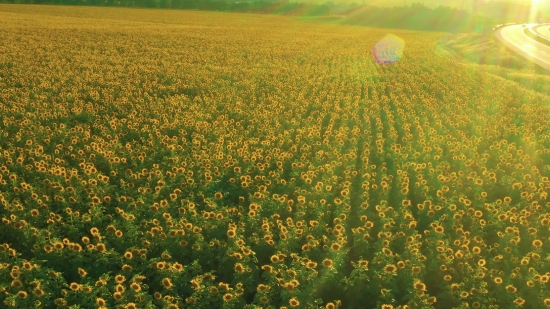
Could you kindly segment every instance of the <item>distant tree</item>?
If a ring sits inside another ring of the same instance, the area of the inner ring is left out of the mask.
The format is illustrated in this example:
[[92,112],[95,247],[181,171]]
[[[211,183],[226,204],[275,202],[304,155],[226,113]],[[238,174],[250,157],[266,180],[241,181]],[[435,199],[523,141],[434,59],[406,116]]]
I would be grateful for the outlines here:
[[171,4],[172,8],[177,9],[182,9],[183,7],[183,0],[171,0]]
[[134,2],[134,6],[137,7],[155,8],[159,6],[158,5],[157,0],[133,0]]
[[182,9],[196,9],[198,6],[198,2],[194,0],[181,0],[180,4]]
[[212,5],[210,0],[199,0],[198,5],[198,9],[203,10],[211,10],[211,5]]
[[331,10],[330,6],[326,4],[321,4],[323,5],[318,5],[314,7],[311,11],[310,15],[316,15],[318,16],[327,15],[329,14]]
[[227,6],[227,1],[225,0],[221,0],[219,1],[215,1],[216,4],[215,9],[217,11],[225,11]]

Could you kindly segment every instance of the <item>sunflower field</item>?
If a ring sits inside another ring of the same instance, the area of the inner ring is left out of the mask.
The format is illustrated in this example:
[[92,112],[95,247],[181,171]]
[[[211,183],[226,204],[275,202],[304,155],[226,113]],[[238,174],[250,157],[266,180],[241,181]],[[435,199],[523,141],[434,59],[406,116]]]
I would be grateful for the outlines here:
[[[307,23],[281,16],[212,12],[15,5],[0,6],[0,308],[383,308],[550,308],[550,179],[549,96],[487,74],[483,66],[470,67],[435,55],[435,43],[444,34]],[[391,61],[377,61],[385,45]]]

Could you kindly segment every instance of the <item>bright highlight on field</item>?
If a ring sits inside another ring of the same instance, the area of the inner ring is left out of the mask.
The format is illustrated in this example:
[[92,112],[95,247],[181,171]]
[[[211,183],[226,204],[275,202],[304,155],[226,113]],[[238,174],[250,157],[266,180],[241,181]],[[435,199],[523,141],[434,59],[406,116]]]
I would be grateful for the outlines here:
[[400,60],[403,54],[405,46],[405,41],[399,37],[393,34],[388,34],[374,46],[373,53],[377,63],[382,64],[390,64]]
[[[548,289],[550,278],[550,200],[550,119],[548,95],[489,73],[487,66],[467,65],[435,55],[434,46],[443,33],[405,31],[308,23],[286,16],[194,11],[172,11],[118,8],[0,5],[0,308],[171,309],[364,308],[389,309],[550,308]],[[505,72],[517,79],[530,75],[509,70]]]

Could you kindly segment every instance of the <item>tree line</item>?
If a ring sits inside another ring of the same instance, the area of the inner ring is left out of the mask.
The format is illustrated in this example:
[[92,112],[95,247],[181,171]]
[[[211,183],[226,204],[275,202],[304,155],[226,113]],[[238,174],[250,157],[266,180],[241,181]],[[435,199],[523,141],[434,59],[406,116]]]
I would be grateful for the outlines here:
[[328,2],[320,4],[300,2],[291,2],[287,0],[232,1],[224,0],[0,0],[0,3],[41,4],[89,6],[121,7],[154,8],[192,10],[204,10],[234,12],[245,12],[269,14],[280,14],[302,16],[328,16],[337,17],[341,23],[375,27],[412,29],[417,30],[462,32],[467,31],[487,31],[498,21],[493,17],[489,18],[475,15],[468,11],[444,6],[440,6],[436,8],[430,8],[420,3],[413,3],[409,6],[395,7],[379,7],[366,4],[350,3],[339,4]]

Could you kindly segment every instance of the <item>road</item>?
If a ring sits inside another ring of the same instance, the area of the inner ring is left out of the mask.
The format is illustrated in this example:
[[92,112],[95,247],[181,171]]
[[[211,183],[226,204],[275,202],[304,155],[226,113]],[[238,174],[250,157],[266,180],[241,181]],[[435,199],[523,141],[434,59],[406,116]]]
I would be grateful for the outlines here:
[[[544,45],[529,37],[524,33],[524,29],[521,24],[517,25],[512,25],[499,28],[496,32],[496,37],[512,50],[531,61],[548,70],[550,70],[550,46]],[[531,26],[535,24],[527,24],[526,27]],[[541,31],[545,30],[541,28]]]

